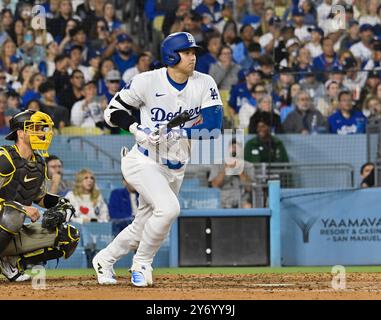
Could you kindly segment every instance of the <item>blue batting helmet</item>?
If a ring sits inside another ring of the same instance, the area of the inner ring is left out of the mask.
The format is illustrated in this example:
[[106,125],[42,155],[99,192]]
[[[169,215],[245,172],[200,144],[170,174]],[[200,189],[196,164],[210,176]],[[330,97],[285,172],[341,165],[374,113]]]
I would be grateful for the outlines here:
[[190,33],[186,32],[178,32],[168,35],[163,41],[161,47],[161,57],[164,64],[168,66],[173,66],[180,62],[180,56],[177,52],[186,50],[190,48],[201,49],[196,43],[194,37]]

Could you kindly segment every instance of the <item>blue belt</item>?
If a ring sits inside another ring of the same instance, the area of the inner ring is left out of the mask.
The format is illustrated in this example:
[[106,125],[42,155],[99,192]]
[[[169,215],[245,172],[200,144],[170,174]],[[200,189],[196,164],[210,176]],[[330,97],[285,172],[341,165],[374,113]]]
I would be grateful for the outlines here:
[[[184,165],[184,163],[178,162],[173,162],[167,159],[163,159],[162,157],[162,164],[167,166],[170,169],[179,169],[183,167]],[[140,152],[146,156],[150,155],[148,150],[144,148],[139,145],[137,145]]]

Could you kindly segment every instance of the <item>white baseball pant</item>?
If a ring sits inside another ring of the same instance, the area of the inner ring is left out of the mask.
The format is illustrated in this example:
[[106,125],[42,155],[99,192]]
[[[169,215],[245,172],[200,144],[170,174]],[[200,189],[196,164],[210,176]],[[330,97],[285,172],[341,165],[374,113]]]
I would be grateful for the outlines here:
[[138,249],[133,259],[133,263],[144,264],[151,264],[155,255],[168,234],[173,221],[177,218],[180,213],[180,205],[177,197],[184,177],[185,165],[179,169],[169,169],[166,165],[159,164],[150,158],[142,154],[135,145],[132,149],[126,156],[122,157],[121,164],[122,172],[125,179],[139,194],[139,204],[137,213],[132,223],[117,235],[117,237],[107,246],[103,252],[103,257],[108,263],[113,264],[122,257],[126,255],[132,250]]

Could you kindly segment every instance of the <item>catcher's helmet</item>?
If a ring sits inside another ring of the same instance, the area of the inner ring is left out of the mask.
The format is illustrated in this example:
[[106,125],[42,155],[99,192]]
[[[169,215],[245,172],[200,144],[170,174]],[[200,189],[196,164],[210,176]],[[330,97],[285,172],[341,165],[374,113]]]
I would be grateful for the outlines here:
[[186,50],[190,48],[201,49],[201,47],[197,45],[194,38],[190,33],[186,32],[179,32],[168,35],[163,41],[161,47],[161,57],[164,64],[171,67],[175,65],[180,62],[180,56],[177,52]]
[[13,116],[10,120],[10,133],[4,139],[11,140],[16,140],[17,136],[17,131],[22,130],[28,134],[30,138],[30,143],[33,150],[40,150],[43,156],[48,156],[47,151],[49,147],[52,140],[53,134],[53,126],[54,124],[50,116],[45,113],[38,111],[26,110]]

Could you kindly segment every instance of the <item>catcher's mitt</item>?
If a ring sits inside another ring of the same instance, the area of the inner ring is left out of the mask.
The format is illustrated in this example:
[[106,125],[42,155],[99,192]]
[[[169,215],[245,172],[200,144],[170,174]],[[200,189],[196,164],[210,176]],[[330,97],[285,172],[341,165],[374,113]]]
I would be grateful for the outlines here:
[[43,213],[42,222],[42,227],[47,229],[49,230],[53,230],[57,227],[61,225],[66,221],[66,220],[69,213],[69,221],[75,212],[75,208],[70,204],[69,200],[64,198],[60,198],[59,202],[53,207],[52,207],[48,209]]

